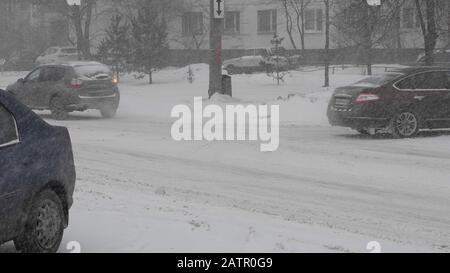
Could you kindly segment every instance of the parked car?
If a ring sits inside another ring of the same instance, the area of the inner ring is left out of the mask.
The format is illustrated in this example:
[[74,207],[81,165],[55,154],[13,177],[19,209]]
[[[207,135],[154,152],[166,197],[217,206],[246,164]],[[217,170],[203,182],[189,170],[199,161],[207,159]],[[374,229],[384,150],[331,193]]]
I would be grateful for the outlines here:
[[386,132],[402,138],[413,137],[422,129],[450,128],[450,69],[444,68],[424,68],[410,68],[400,69],[381,75],[369,77],[354,84],[336,89],[329,104],[328,111],[328,117],[331,125],[349,127],[364,133]]
[[69,210],[72,204],[72,197],[74,190],[76,176],[70,137],[67,129],[63,127],[51,126],[8,93],[0,90],[0,244],[13,240],[17,249],[24,252],[56,252],[60,245],[64,230],[68,226],[69,216]]
[[258,56],[244,56],[237,58],[230,59],[223,62],[223,66],[224,68],[230,75],[235,74],[237,74],[259,72],[265,71],[264,62],[264,57],[260,55],[256,55]]
[[111,71],[107,66],[97,62],[68,62],[70,63],[57,65],[43,65],[36,68],[29,73],[24,79],[20,79],[15,83],[7,87],[7,91],[15,95],[18,99],[31,108],[37,110],[50,110],[54,118],[59,119],[66,119],[69,112],[78,111],[84,111],[90,109],[98,109],[104,118],[111,118],[116,114],[120,101],[120,93],[117,86],[117,82]]
[[244,56],[237,58],[230,59],[223,62],[223,66],[229,75],[238,74],[260,72],[266,72],[273,71],[278,64],[280,70],[288,70],[290,65],[289,61],[286,57],[280,56],[270,56],[264,57],[260,55],[255,56]]
[[70,61],[74,61],[78,60],[78,51],[76,48],[72,47],[50,47],[36,59],[36,63],[39,65],[46,64],[53,64],[66,62]]

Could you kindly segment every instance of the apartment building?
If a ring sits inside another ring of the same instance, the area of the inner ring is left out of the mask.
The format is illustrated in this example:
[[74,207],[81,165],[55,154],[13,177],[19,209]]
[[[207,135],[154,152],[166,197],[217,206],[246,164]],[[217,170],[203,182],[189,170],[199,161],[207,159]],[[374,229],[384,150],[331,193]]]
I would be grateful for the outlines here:
[[[270,41],[275,33],[282,37],[285,37],[285,48],[294,48],[293,44],[289,40],[286,25],[286,12],[280,1],[268,0],[248,0],[244,1],[234,0],[227,0],[225,3],[225,11],[223,45],[223,49],[241,49],[266,48],[271,46]],[[171,22],[170,27],[170,44],[172,49],[191,49],[198,46],[202,49],[208,48],[209,11],[209,1],[185,0],[185,4],[186,10],[176,19]],[[322,1],[311,1],[305,11],[305,47],[310,49],[317,48],[322,48],[324,44],[324,7]],[[301,43],[296,24],[292,30],[294,38],[294,42],[297,48],[301,47]]]
[[[285,38],[284,47],[288,49],[301,48],[302,43],[297,26],[295,9],[289,9],[287,14],[281,0],[225,0],[225,11],[223,45],[223,49],[239,49],[262,48],[271,47],[270,41],[275,33]],[[170,23],[171,49],[192,49],[197,47],[203,49],[208,48],[209,9],[209,1],[195,0],[184,0],[186,10]],[[304,45],[306,49],[320,49],[324,47],[325,41],[325,8],[323,0],[304,0]],[[391,35],[392,39],[398,40],[402,48],[423,48],[423,38],[415,6],[414,0],[407,0],[398,15],[399,25],[399,30]],[[344,47],[348,44],[342,42],[338,29],[332,26],[331,43],[332,48]],[[442,35],[437,47],[445,46],[450,43],[448,35]],[[385,43],[383,46],[392,47],[398,47],[398,43]],[[337,2],[342,0],[334,1],[330,11],[332,16]],[[288,29],[292,26],[292,43],[289,38]],[[439,14],[440,20],[444,20],[443,14]]]

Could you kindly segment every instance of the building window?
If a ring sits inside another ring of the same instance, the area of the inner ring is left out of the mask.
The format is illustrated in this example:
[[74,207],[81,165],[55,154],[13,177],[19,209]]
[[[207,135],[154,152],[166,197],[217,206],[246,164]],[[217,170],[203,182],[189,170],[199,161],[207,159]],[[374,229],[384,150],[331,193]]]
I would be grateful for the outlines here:
[[316,30],[318,31],[322,31],[323,29],[323,10],[321,9],[317,9],[316,12]]
[[409,28],[407,29],[414,28],[415,26],[415,21],[414,23],[415,15],[415,9],[413,8],[404,8],[403,11],[403,28]]
[[227,11],[226,13],[225,11],[224,28],[224,32],[227,34],[236,34],[240,33],[240,12],[238,11]]
[[323,10],[321,9],[307,9],[305,12],[305,30],[309,32],[319,32],[323,30]]
[[203,33],[203,13],[201,12],[186,12],[183,14],[182,21],[182,31],[183,35],[202,35]]
[[277,10],[261,10],[263,11],[258,11],[258,33],[263,34],[272,34],[277,32]]

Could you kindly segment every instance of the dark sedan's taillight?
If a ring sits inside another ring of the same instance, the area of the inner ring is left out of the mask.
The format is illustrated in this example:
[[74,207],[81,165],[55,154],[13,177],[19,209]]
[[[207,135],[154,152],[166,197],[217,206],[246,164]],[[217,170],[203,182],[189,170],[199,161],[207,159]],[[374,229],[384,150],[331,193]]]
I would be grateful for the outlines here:
[[377,94],[367,93],[363,93],[359,94],[355,102],[358,103],[364,103],[376,101],[380,100],[380,98]]

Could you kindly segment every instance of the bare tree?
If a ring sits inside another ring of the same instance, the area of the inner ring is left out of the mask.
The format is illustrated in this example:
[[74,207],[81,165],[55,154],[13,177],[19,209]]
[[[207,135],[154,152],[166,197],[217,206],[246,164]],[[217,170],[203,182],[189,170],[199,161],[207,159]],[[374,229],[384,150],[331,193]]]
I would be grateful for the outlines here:
[[277,0],[281,2],[282,6],[285,13],[286,21],[286,26],[288,35],[292,45],[294,49],[297,49],[297,46],[295,42],[294,33],[293,29],[295,25],[300,38],[301,49],[305,51],[305,20],[306,20],[305,16],[306,10],[309,5],[313,0]]
[[75,43],[79,52],[83,58],[87,59],[91,58],[90,35],[93,12],[93,9],[97,1],[98,0],[82,0],[80,6],[70,6],[66,1],[50,0],[30,0],[33,4],[52,11],[59,13],[68,19],[72,26],[74,30],[76,39]]
[[356,48],[358,53],[359,61],[365,64],[367,68],[367,74],[372,75],[372,49],[376,46],[382,45],[387,40],[391,39],[392,35],[390,36],[397,20],[399,6],[387,5],[385,4],[381,7],[373,7],[368,4],[366,0],[350,0],[348,1],[339,1],[337,5],[336,13],[333,21],[338,32],[343,37],[342,41],[347,43],[347,46],[351,46]]
[[297,47],[293,34],[293,31],[294,21],[291,14],[290,10],[291,10],[290,0],[280,0],[283,7],[285,13],[286,25],[286,31],[287,33],[293,48],[294,48],[296,51]]
[[176,6],[174,11],[178,17],[183,18],[187,13],[192,12],[202,13],[202,19],[197,29],[190,29],[190,31],[183,31],[183,29],[178,30],[175,35],[173,35],[170,39],[179,44],[184,48],[190,50],[195,50],[196,54],[195,55],[196,62],[201,62],[201,50],[206,44],[209,38],[209,30],[210,26],[209,21],[209,2],[201,0],[197,0],[195,1],[189,2],[189,6],[187,3],[181,3],[177,6]]
[[[424,40],[425,52],[425,65],[432,65],[434,62],[434,50],[436,46],[439,35],[437,31],[436,16],[436,4],[435,0],[415,0],[415,4]],[[425,8],[425,17],[423,12]]]

